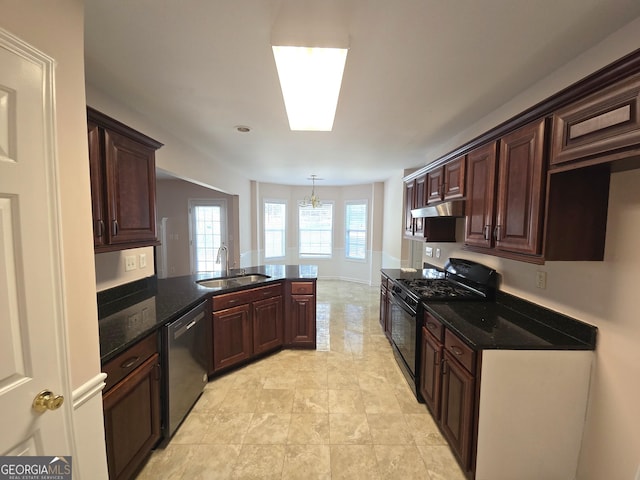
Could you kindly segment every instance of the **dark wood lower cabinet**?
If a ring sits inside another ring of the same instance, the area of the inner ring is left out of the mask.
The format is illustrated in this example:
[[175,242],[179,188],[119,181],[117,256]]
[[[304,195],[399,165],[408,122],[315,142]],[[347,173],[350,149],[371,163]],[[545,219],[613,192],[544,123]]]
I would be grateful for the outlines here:
[[441,393],[441,386],[442,382],[441,375],[442,344],[430,335],[425,327],[422,327],[422,340],[421,359],[420,382],[420,392],[426,404],[436,419],[440,419]]
[[290,333],[290,346],[315,348],[316,344],[316,325],[315,318],[316,308],[315,295],[291,295],[289,305],[290,313],[289,319]]
[[144,461],[161,437],[160,385],[160,376],[159,355],[157,352],[104,394],[103,401],[108,470],[110,479],[132,479]]
[[245,304],[223,310],[213,312],[213,370],[216,372],[241,363],[249,359],[252,355],[252,336],[250,318],[250,304]]
[[283,318],[282,297],[278,296],[257,301],[252,303],[253,331],[253,353],[258,354],[283,346]]
[[442,411],[440,424],[443,432],[454,452],[458,457],[465,471],[469,470],[471,462],[471,439],[473,428],[473,415],[475,399],[474,394],[474,377],[465,368],[460,365],[448,351],[444,351],[442,371]]

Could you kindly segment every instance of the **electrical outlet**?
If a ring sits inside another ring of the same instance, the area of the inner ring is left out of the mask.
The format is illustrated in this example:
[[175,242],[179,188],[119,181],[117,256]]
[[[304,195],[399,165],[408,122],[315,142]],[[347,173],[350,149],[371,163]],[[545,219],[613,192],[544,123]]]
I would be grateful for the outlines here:
[[435,250],[435,254],[436,258],[440,258],[441,254],[441,250],[440,248],[436,248]]
[[125,259],[125,271],[129,271],[133,270],[137,268],[136,263],[136,258],[135,254],[130,256],[126,256]]
[[540,289],[546,289],[546,276],[547,276],[546,272],[542,271],[536,271],[536,287]]
[[140,269],[145,268],[147,264],[146,259],[146,254],[142,253],[144,254],[139,254],[138,258],[139,262],[139,267]]
[[425,255],[429,257],[433,257],[433,248],[429,246],[426,246],[425,249]]

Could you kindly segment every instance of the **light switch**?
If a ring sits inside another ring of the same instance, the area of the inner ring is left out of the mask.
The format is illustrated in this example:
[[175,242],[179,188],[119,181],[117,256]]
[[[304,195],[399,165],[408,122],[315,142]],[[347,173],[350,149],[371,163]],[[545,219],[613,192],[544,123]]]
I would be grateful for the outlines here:
[[139,263],[139,267],[140,269],[145,268],[147,264],[146,259],[146,254],[142,253],[144,254],[139,254],[139,259],[138,257]]
[[435,254],[436,258],[440,258],[441,254],[441,250],[440,248],[436,248],[435,250]]

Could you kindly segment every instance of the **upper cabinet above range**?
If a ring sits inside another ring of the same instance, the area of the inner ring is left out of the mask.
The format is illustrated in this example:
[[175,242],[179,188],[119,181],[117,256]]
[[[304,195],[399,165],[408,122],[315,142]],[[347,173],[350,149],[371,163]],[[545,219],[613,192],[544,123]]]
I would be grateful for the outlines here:
[[162,144],[89,107],[87,111],[94,239],[94,246],[96,253],[158,244],[156,231],[155,164],[155,152]]
[[448,162],[444,165],[427,172],[427,180],[426,184],[427,188],[426,204],[433,204],[447,200],[461,198],[464,196],[465,184],[465,168],[466,164],[464,155]]

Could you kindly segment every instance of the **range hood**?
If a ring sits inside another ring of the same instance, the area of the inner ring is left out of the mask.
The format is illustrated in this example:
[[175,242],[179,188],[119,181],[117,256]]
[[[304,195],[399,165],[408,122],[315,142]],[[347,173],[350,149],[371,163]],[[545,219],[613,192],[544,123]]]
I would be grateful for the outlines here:
[[445,217],[465,217],[464,208],[465,200],[458,200],[445,202],[439,204],[426,206],[421,208],[411,210],[411,214],[413,218]]

